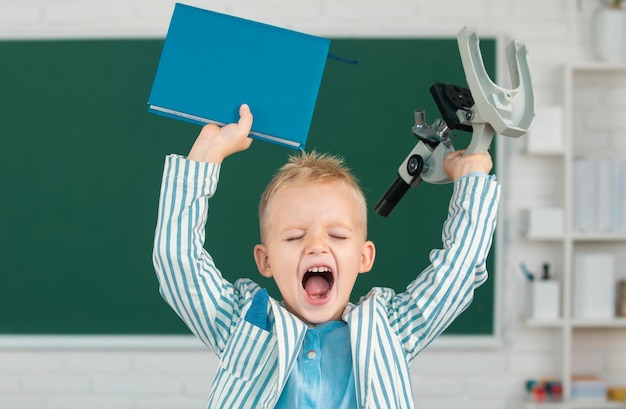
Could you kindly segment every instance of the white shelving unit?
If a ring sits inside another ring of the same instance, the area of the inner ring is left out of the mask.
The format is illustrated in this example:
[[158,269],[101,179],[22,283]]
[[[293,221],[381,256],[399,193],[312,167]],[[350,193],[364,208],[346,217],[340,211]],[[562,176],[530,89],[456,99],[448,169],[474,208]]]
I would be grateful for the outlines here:
[[[550,329],[561,332],[561,349],[560,370],[563,387],[563,402],[530,402],[525,405],[525,409],[595,409],[626,408],[626,402],[611,402],[577,401],[571,399],[571,378],[574,373],[573,362],[576,351],[576,338],[580,331],[626,331],[626,318],[591,320],[575,318],[573,313],[574,297],[574,258],[577,252],[602,250],[616,255],[616,272],[623,280],[626,257],[626,232],[580,232],[575,230],[574,213],[574,189],[573,164],[576,157],[587,155],[591,157],[608,156],[626,158],[626,121],[622,117],[626,118],[626,64],[582,63],[566,65],[563,70],[563,125],[564,139],[562,152],[551,152],[551,159],[561,166],[563,179],[562,197],[555,199],[562,205],[564,218],[562,234],[538,236],[529,231],[527,239],[544,243],[560,255],[555,253],[555,264],[561,269],[557,278],[561,283],[561,317],[553,320],[529,320],[525,323],[530,327]],[[583,116],[595,114],[599,119],[598,141],[588,140],[598,136],[587,129],[589,118]],[[618,108],[605,110],[602,104],[610,103],[612,98],[619,103],[619,91],[624,99],[620,112]],[[595,101],[597,106],[587,99],[595,96],[600,95],[607,101]],[[621,127],[623,143],[619,144],[613,143]],[[595,87],[596,94],[588,92]]]

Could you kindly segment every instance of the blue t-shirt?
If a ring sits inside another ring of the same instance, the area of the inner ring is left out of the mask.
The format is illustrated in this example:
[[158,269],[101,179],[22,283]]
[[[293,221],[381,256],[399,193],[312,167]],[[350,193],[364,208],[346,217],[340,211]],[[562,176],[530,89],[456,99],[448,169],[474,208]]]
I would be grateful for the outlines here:
[[352,409],[357,408],[355,382],[353,373],[349,331],[347,324],[342,321],[332,321],[308,329],[299,355],[279,400],[276,409]]

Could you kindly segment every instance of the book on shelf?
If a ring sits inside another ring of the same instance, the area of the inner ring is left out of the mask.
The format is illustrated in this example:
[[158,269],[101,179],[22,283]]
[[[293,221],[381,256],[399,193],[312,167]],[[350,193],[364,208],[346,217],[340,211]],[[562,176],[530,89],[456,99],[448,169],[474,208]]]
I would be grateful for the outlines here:
[[594,181],[596,172],[595,169],[595,163],[592,159],[582,158],[574,160],[573,167],[573,205],[574,219],[573,221],[574,229],[578,231],[589,231],[595,229],[595,207],[594,205],[597,195],[596,191],[597,185]]
[[573,226],[575,231],[585,233],[626,233],[626,160],[622,158],[575,158],[573,165]]
[[574,257],[574,263],[573,267],[574,271],[573,278],[574,289],[573,296],[574,303],[573,308],[573,316],[576,318],[587,319],[611,319],[615,317],[615,297],[616,293],[615,284],[615,257],[612,253],[586,252],[577,252]]
[[198,124],[214,123],[220,125],[237,122],[239,106],[244,103],[249,105],[254,116],[251,137],[302,150],[306,143],[328,54],[330,40],[262,23],[177,3],[174,9],[161,53],[148,102],[149,112]]

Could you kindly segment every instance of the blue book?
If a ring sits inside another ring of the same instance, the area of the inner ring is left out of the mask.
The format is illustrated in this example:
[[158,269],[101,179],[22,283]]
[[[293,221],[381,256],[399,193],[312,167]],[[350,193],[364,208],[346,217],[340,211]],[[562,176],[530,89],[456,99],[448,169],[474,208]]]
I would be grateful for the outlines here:
[[237,121],[239,107],[243,102],[249,105],[254,116],[251,137],[299,149],[305,146],[329,49],[330,40],[224,14],[176,3],[160,57],[148,103],[150,112],[199,124],[214,123],[221,125]]

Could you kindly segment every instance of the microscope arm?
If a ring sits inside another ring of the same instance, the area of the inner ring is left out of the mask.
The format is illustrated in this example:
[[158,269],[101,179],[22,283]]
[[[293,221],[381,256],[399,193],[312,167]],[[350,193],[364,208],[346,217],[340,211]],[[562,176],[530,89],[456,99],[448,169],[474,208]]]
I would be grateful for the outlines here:
[[[459,109],[456,113],[460,123],[471,126],[472,130],[472,138],[464,154],[487,152],[496,131],[500,136],[519,137],[526,133],[534,117],[534,96],[527,58],[527,51],[524,44],[514,40],[505,49],[513,89],[507,89],[496,85],[490,78],[485,68],[479,44],[479,39],[474,29],[465,27],[457,34],[457,41],[464,69],[466,80],[474,102],[473,106],[467,110]],[[422,175],[422,180],[436,184],[447,183],[451,181],[443,169],[443,161],[446,155],[455,149],[447,146],[438,146],[426,162],[426,170]]]
[[489,124],[498,134],[511,137],[519,137],[526,133],[531,124],[534,117],[534,96],[527,58],[527,51],[524,44],[514,40],[507,47],[505,51],[513,89],[502,88],[491,81],[484,66],[479,44],[479,40],[475,30],[465,27],[458,33],[457,40],[467,82],[475,103],[471,110],[473,115],[468,122],[472,125],[484,123]]
[[[473,102],[471,107],[462,106],[456,112],[456,118],[452,118],[457,129],[472,129],[472,138],[464,154],[487,152],[495,133],[511,137],[519,137],[526,133],[534,117],[534,97],[525,44],[513,40],[506,48],[506,53],[513,89],[507,89],[496,85],[489,77],[484,66],[478,38],[474,29],[465,27],[456,35],[467,83],[471,95],[465,99]],[[376,206],[376,211],[383,216],[388,215],[410,187],[415,187],[423,180],[430,183],[439,184],[452,182],[442,167],[446,155],[455,150],[447,136],[448,129],[439,143],[432,143],[419,135],[422,127],[417,120],[413,132],[420,140],[398,168],[398,177]],[[449,110],[441,106],[442,94],[435,84],[431,90],[438,104],[440,110]],[[423,111],[420,115],[423,121]]]

